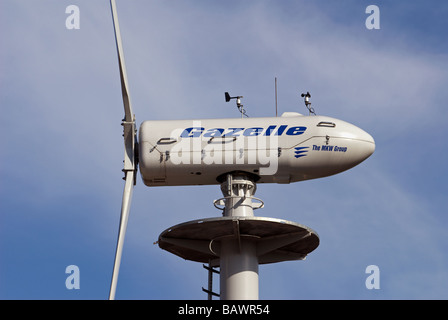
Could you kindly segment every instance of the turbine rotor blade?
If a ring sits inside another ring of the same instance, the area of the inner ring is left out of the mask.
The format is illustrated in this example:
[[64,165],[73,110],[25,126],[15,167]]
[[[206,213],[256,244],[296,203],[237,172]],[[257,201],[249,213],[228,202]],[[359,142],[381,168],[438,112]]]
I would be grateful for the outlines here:
[[123,193],[120,223],[115,256],[109,299],[113,300],[115,296],[123,248],[124,241],[130,209],[133,187],[136,182],[137,162],[136,151],[136,140],[135,117],[132,110],[129,92],[121,38],[117,15],[117,10],[115,0],[110,0],[111,9],[113,21],[120,73],[121,86],[123,103],[125,116],[122,123],[123,127],[124,145],[125,148],[124,161],[125,184]]
[[125,235],[127,227],[132,196],[133,190],[134,179],[134,175],[132,171],[126,171],[125,185],[123,195],[121,212],[119,232],[116,249],[113,273],[112,278],[109,296],[109,300],[114,300],[115,296],[122,254]]
[[118,56],[121,83],[122,95],[125,113],[125,117],[124,121],[131,122],[134,120],[134,115],[132,109],[128,87],[128,84],[126,70],[123,51],[121,35],[119,27],[116,4],[115,0],[110,0],[112,14],[115,33],[115,37]]

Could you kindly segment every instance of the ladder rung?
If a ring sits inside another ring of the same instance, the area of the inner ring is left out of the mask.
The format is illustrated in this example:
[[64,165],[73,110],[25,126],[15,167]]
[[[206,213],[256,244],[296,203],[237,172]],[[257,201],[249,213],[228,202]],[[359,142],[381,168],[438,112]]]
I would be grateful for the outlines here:
[[209,267],[205,265],[202,266],[210,272],[213,272],[219,274],[220,274],[220,271],[216,270],[212,267]]
[[217,297],[220,297],[220,295],[212,291],[206,289],[202,287],[202,290],[208,294],[210,294]]

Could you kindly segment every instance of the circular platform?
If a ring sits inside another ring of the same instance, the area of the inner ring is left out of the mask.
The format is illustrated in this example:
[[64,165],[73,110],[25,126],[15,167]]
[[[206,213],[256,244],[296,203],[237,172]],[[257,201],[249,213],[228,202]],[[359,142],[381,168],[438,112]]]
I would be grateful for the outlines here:
[[315,231],[303,225],[286,220],[262,217],[218,217],[214,218],[200,219],[176,225],[162,232],[159,237],[159,247],[187,260],[205,263],[219,259],[220,249],[220,241],[233,238],[240,242],[249,240],[257,242],[257,253],[259,264],[274,263],[283,261],[302,260],[319,245],[319,237]]

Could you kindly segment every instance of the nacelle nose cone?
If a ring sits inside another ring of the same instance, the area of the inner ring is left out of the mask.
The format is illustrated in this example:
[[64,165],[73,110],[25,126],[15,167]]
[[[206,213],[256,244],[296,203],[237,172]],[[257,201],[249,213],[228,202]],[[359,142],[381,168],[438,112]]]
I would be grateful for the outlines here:
[[366,158],[370,157],[370,155],[372,155],[374,153],[376,146],[374,139],[372,137],[371,141],[369,141],[366,145],[366,152],[367,156]]
[[366,159],[371,156],[374,152],[376,147],[375,142],[373,138],[370,134],[359,128],[358,127],[358,132],[355,139],[360,141],[362,142],[359,149],[359,157],[361,158],[360,162],[364,161]]
[[352,156],[355,163],[355,165],[363,161],[372,155],[375,150],[375,142],[372,136],[368,133],[362,129],[352,124],[343,121],[339,121],[338,126],[336,129],[337,131],[332,135],[329,131],[330,136],[346,140],[347,144],[351,145]]
[[309,172],[319,177],[329,176],[338,173],[343,172],[356,166],[371,156],[375,150],[375,142],[372,136],[362,129],[350,123],[334,119],[330,123],[336,123],[335,127],[326,128],[319,133],[326,138],[325,144],[317,142],[313,149],[315,148],[315,158],[308,160],[312,161]]

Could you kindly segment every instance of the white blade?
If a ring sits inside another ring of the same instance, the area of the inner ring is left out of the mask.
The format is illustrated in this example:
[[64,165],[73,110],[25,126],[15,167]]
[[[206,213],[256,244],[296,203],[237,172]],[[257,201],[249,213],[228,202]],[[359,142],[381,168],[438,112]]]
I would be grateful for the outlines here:
[[112,14],[115,33],[116,43],[118,55],[119,62],[120,76],[121,80],[122,94],[125,112],[125,121],[130,122],[134,121],[133,114],[130,100],[126,70],[125,64],[121,37],[118,20],[115,0],[110,0]]
[[110,291],[109,300],[114,300],[115,296],[116,289],[121,259],[124,241],[128,220],[132,196],[134,179],[134,175],[132,171],[128,171],[126,174],[126,179],[123,194],[121,214],[119,232],[116,251],[113,273]]
[[123,104],[124,105],[125,117],[122,122],[124,134],[123,133],[125,150],[124,160],[125,184],[123,194],[121,213],[120,224],[113,272],[109,297],[110,301],[114,299],[117,285],[119,271],[121,260],[124,241],[129,214],[133,188],[136,178],[136,169],[137,167],[135,155],[135,141],[136,137],[135,130],[135,119],[132,111],[128,87],[121,37],[118,22],[116,6],[115,0],[110,1],[113,20],[119,64]]

